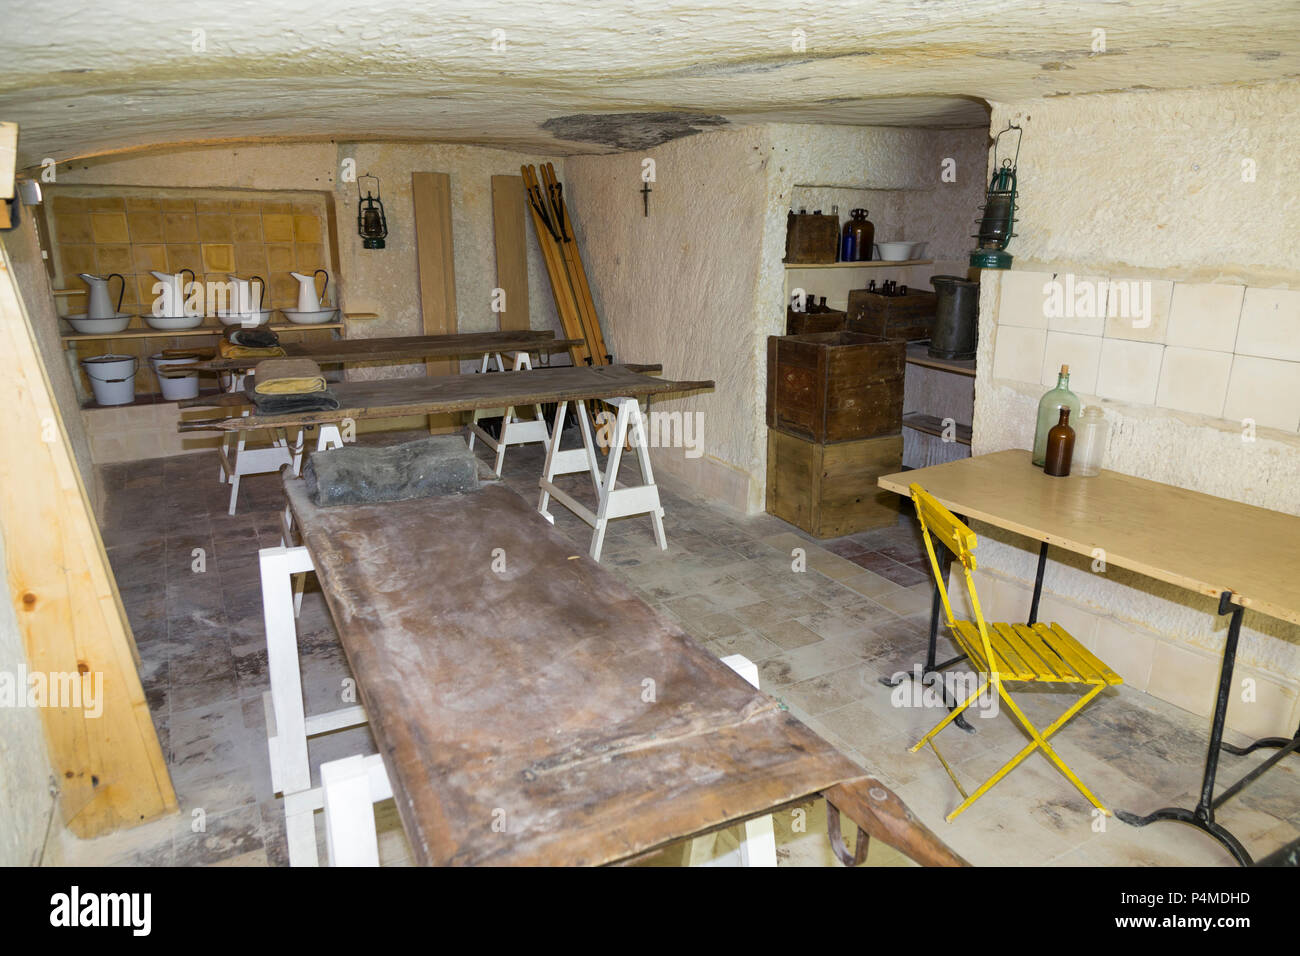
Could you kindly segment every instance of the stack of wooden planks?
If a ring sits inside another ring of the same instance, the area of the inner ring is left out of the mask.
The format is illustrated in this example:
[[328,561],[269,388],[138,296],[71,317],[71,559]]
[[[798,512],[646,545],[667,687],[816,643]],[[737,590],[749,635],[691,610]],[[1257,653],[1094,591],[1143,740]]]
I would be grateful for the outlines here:
[[540,167],[540,182],[537,168],[525,164],[521,169],[533,222],[550,280],[554,300],[566,337],[585,341],[569,350],[574,365],[609,365],[613,359],[607,351],[586,275],[563,196],[563,187],[556,177],[553,165],[547,162]]

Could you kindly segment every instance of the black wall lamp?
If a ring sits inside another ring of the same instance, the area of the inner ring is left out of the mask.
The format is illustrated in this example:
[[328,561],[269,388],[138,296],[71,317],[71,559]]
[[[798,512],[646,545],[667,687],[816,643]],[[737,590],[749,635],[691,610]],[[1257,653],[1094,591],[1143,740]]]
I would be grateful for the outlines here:
[[[359,235],[363,238],[363,249],[383,249],[388,231],[383,204],[379,196],[380,187],[378,177],[368,174],[357,178],[359,196],[357,222]],[[375,185],[374,194],[367,190],[363,197],[361,193],[361,182],[364,178],[373,180]]]

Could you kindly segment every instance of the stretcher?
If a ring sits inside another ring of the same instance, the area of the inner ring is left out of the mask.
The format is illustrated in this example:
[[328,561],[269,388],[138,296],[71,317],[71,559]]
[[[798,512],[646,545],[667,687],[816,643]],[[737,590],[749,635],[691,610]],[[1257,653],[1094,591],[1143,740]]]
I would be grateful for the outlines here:
[[[878,838],[925,865],[964,865],[964,861],[914,817],[896,795],[633,594],[626,584],[579,554],[514,492],[494,483],[466,495],[324,509],[313,506],[300,479],[285,478],[287,497],[302,544],[261,550],[271,688],[268,712],[272,777],[284,797],[291,863],[316,863],[314,812],[323,806],[322,788],[311,784],[307,737],[353,724],[368,723],[416,863],[428,865],[595,865],[631,862],[688,838],[787,809],[819,795],[828,800],[828,827],[837,856],[848,865],[863,861],[868,837]],[[294,639],[290,575],[309,570],[316,572],[361,697],[355,706],[308,717],[304,711]],[[850,853],[839,833],[841,811],[859,826],[858,844]]]

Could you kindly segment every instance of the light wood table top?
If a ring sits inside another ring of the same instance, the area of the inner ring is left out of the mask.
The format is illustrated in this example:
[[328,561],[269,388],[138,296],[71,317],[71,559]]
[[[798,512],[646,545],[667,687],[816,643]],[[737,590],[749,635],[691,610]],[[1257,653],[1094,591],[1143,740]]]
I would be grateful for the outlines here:
[[1029,451],[1010,450],[880,477],[878,486],[906,497],[910,483],[918,483],[954,513],[1085,555],[1103,548],[1106,562],[1213,598],[1230,591],[1236,604],[1285,621],[1300,624],[1300,517],[1106,470],[1093,477],[1050,477],[1031,464]]

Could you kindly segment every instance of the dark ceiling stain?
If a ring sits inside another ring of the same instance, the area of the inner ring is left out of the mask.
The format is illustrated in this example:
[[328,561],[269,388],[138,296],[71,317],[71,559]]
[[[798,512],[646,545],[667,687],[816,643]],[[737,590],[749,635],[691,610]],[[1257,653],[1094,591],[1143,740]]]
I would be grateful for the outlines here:
[[648,149],[666,142],[701,132],[704,128],[725,126],[729,124],[725,116],[666,111],[662,112],[601,114],[576,114],[550,118],[542,124],[542,128],[558,138],[574,142],[598,143],[620,150]]
[[1274,50],[1263,50],[1259,51],[1252,51],[1247,54],[1250,59],[1258,61],[1266,61],[1279,58],[1281,55],[1280,51]]

